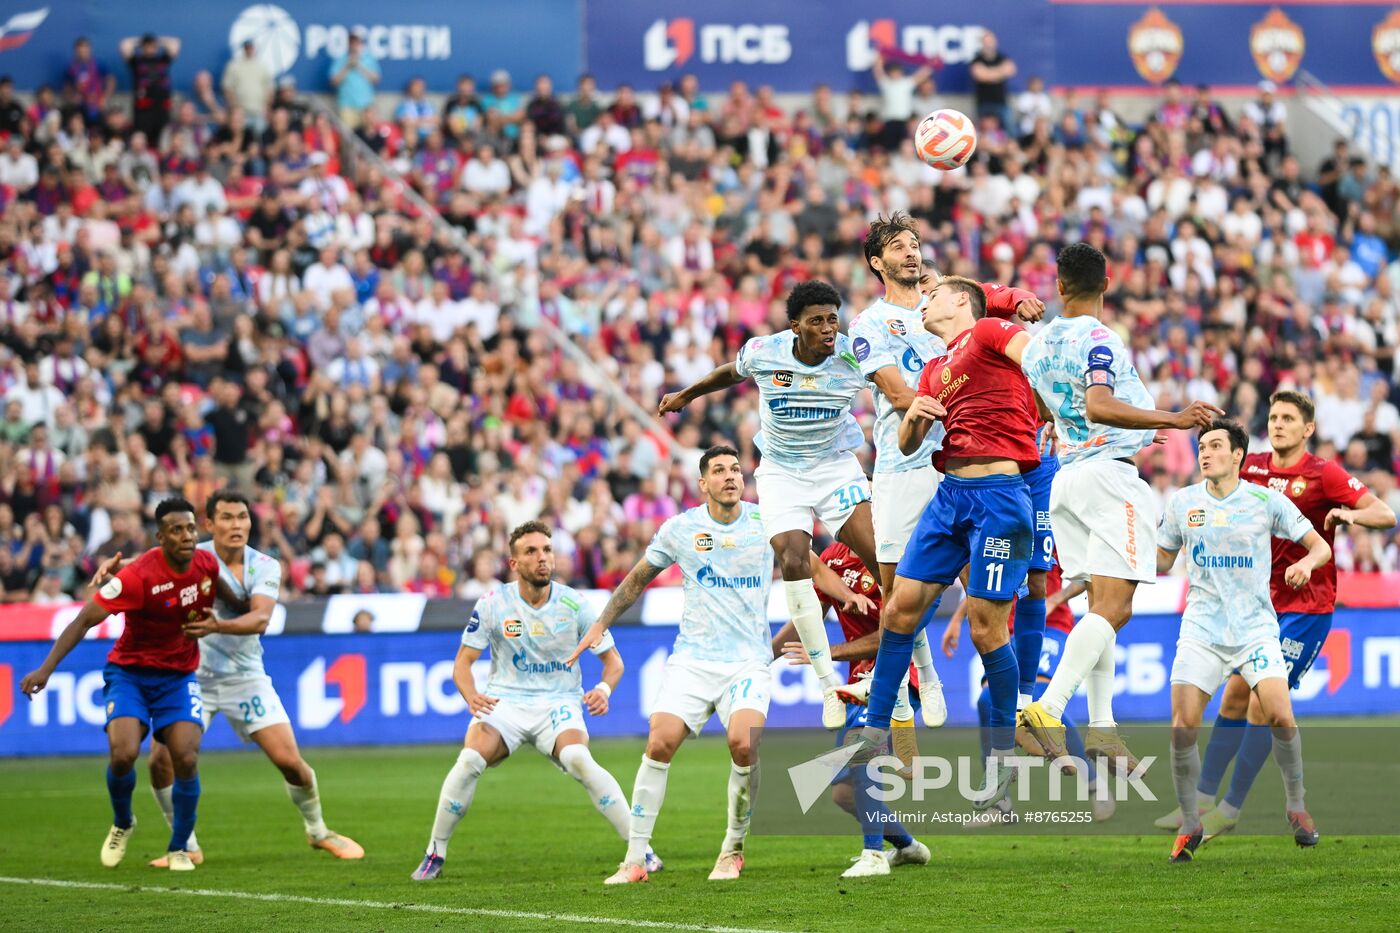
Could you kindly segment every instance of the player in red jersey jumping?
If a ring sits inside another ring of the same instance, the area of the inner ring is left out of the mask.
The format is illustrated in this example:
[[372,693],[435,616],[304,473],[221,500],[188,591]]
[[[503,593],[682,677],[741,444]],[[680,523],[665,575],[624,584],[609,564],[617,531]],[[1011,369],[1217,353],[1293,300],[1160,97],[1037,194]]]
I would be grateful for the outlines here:
[[216,595],[246,613],[248,605],[219,580],[219,561],[212,552],[196,549],[197,529],[193,505],[180,497],[161,501],[156,510],[158,547],[148,551],[108,580],[61,633],[41,667],[22,678],[21,691],[28,697],[44,689],[56,668],[92,628],[114,613],[126,613],[125,628],[109,654],[104,673],[104,694],[110,754],[107,782],[115,819],[100,853],[103,866],[115,867],[122,861],[135,823],[131,803],[136,781],[134,766],[146,734],[151,731],[169,748],[175,771],[173,790],[174,818],[167,856],[171,870],[192,871],[195,866],[185,848],[195,825],[200,786],[196,764],[203,731],[202,700],[195,672],[199,662],[197,639],[221,629],[213,610]]
[[[1336,462],[1324,460],[1306,450],[1315,428],[1313,401],[1298,391],[1279,391],[1271,397],[1267,424],[1272,451],[1246,455],[1240,477],[1288,496],[1331,548],[1337,525],[1356,525],[1378,529],[1394,528],[1397,520],[1393,510]],[[1213,800],[1231,759],[1237,760],[1227,793],[1217,806],[1204,812],[1201,819],[1203,842],[1234,828],[1251,785],[1270,755],[1273,739],[1258,702],[1238,672],[1227,681],[1215,725],[1205,753],[1198,793]],[[1283,573],[1307,552],[1302,545],[1275,537],[1272,544],[1271,598],[1279,620],[1282,655],[1288,667],[1289,688],[1296,688],[1315,661],[1330,631],[1336,599],[1336,561],[1330,561],[1314,572],[1307,585],[1298,590],[1286,584]],[[1160,829],[1180,827],[1181,813],[1177,810],[1155,822]],[[1316,831],[1306,826],[1294,833],[1301,845],[1315,843]]]

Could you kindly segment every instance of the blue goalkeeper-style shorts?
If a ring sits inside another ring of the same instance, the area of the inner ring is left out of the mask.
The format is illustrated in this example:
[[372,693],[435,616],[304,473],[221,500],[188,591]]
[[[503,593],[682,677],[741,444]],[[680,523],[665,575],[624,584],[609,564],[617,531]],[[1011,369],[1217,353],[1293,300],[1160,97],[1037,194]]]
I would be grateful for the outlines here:
[[136,718],[158,736],[170,724],[185,721],[195,723],[203,729],[203,700],[198,681],[193,671],[188,673],[122,666],[109,663],[104,668],[104,700],[107,723],[122,717]]
[[969,566],[968,595],[998,601],[1011,601],[1024,581],[1030,565],[1034,523],[1030,492],[1020,475],[996,475],[967,479],[948,474],[922,514],[897,569],[897,575],[927,583],[952,584],[964,566]]
[[1055,565],[1054,550],[1055,546],[1050,517],[1050,498],[1053,479],[1060,469],[1057,456],[1042,460],[1037,468],[1021,475],[1030,493],[1034,524],[1034,533],[1030,570],[1047,571]]
[[1288,682],[1290,689],[1296,689],[1302,678],[1313,666],[1326,640],[1332,626],[1333,614],[1284,613],[1279,616],[1281,648],[1289,673]]

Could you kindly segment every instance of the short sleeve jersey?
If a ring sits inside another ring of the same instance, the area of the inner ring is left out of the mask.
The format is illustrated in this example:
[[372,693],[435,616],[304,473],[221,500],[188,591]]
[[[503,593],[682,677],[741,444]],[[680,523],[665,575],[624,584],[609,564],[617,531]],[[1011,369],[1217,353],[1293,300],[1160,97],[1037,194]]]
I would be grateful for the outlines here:
[[[851,322],[849,329],[853,350],[863,376],[868,379],[882,369],[893,366],[909,388],[916,388],[925,365],[947,353],[943,342],[924,328],[920,312],[895,305],[881,299],[874,303]],[[876,454],[874,468],[876,473],[898,473],[927,466],[942,442],[944,431],[941,423],[932,426],[920,448],[913,454],[906,456],[899,450],[898,431],[904,414],[877,388],[872,390],[875,398],[876,418],[872,436]]]
[[644,554],[649,564],[662,569],[678,563],[683,575],[684,605],[674,655],[701,661],[724,662],[747,661],[766,663],[772,658],[768,608],[774,553],[763,529],[758,505],[743,501],[739,518],[727,525],[714,520],[705,504],[669,518],[658,531]]
[[188,570],[179,574],[167,563],[161,548],[153,548],[122,569],[98,591],[93,600],[110,613],[125,613],[125,628],[107,657],[109,662],[121,666],[140,667],[181,672],[195,672],[199,662],[199,642],[185,636],[181,626],[214,605],[219,568],[217,557],[196,548]]
[[[211,634],[200,640],[200,659],[199,672],[201,676],[229,674],[264,674],[262,643],[258,635]],[[276,601],[280,598],[281,566],[276,559],[249,546],[244,545],[243,578],[239,580],[217,554],[212,540],[198,544],[198,549],[215,555],[219,562],[219,576],[235,594],[246,600],[254,596],[266,596]],[[219,618],[232,618],[242,613],[217,598],[215,608]]]
[[1022,365],[1029,382],[1054,416],[1062,464],[1131,457],[1152,443],[1155,431],[1111,427],[1088,420],[1085,395],[1090,386],[1106,386],[1115,397],[1136,408],[1154,410],[1156,406],[1117,334],[1092,316],[1057,317],[1033,337],[1023,353]]
[[1204,482],[1183,488],[1169,500],[1161,522],[1158,546],[1170,551],[1187,550],[1188,593],[1180,634],[1216,646],[1243,647],[1258,639],[1279,636],[1279,627],[1271,596],[1272,536],[1298,543],[1314,528],[1287,497],[1273,490],[1241,481],[1230,494],[1219,500],[1209,493]]
[[735,364],[739,375],[755,380],[760,396],[760,434],[754,439],[764,458],[789,469],[801,469],[829,460],[864,443],[864,434],[850,410],[854,397],[867,385],[847,335],[837,334],[835,352],[814,367],[798,361],[794,353],[795,336],[788,330],[777,334],[750,339],[740,350]]
[[[479,650],[490,649],[491,675],[483,692],[498,698],[524,702],[544,702],[582,697],[580,666],[563,663],[597,618],[580,593],[555,581],[544,604],[536,609],[520,596],[518,582],[511,582],[493,590],[477,602],[461,638],[461,645]],[[592,653],[601,654],[615,646],[611,633],[606,633]]]

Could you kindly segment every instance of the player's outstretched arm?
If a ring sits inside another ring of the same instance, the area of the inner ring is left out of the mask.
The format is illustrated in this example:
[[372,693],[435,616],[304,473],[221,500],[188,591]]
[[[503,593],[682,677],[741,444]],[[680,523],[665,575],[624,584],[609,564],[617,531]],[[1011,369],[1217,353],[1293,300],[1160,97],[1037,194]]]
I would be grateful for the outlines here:
[[453,676],[454,682],[467,704],[470,712],[475,716],[491,713],[498,701],[497,698],[481,694],[477,691],[471,666],[480,658],[482,651],[479,649],[461,646],[454,661]]
[[28,697],[44,689],[50,677],[62,661],[85,636],[90,629],[105,620],[110,613],[94,600],[89,600],[73,621],[66,626],[59,635],[42,665],[21,680],[21,691]]
[[874,607],[873,601],[849,588],[835,571],[823,562],[816,553],[812,552],[810,556],[810,564],[813,576],[813,584],[821,592],[828,596],[844,612],[861,614],[871,611]]
[[601,680],[595,687],[584,694],[583,703],[591,715],[598,716],[608,713],[610,696],[620,681],[624,671],[624,664],[618,649],[614,646],[599,656],[603,668]]
[[1090,421],[1107,426],[1129,429],[1178,429],[1207,428],[1215,418],[1224,416],[1224,411],[1216,406],[1202,401],[1194,401],[1180,412],[1140,409],[1115,397],[1111,388],[1101,385],[1087,387],[1085,394],[1085,414]]
[[[236,593],[228,583],[220,576],[216,580],[216,588],[220,599],[237,611],[243,614],[251,613],[252,602]],[[270,619],[271,607],[268,607],[268,616]],[[237,634],[251,634],[251,632],[241,632]]]
[[1157,563],[1156,570],[1159,575],[1164,575],[1170,572],[1176,561],[1179,549],[1169,549],[1157,547]]
[[248,602],[248,611],[241,615],[230,619],[220,619],[212,612],[183,626],[184,633],[191,637],[200,638],[210,634],[243,635],[259,635],[266,631],[277,602],[267,595],[254,595]]
[[916,396],[915,390],[907,385],[895,366],[886,366],[872,373],[869,378],[880,392],[889,400],[894,409],[906,412]]
[[1044,303],[1032,292],[1011,286],[981,282],[980,284],[986,299],[986,316],[999,319],[1009,319],[1015,316],[1026,322],[1036,322],[1042,318],[1046,309]]
[[1338,524],[1357,525],[1368,528],[1382,530],[1396,527],[1396,515],[1387,503],[1379,498],[1373,493],[1368,493],[1359,499],[1353,508],[1335,508],[1329,511],[1324,521],[1324,527],[1329,530]]
[[584,652],[596,646],[614,622],[639,599],[649,584],[667,568],[657,567],[643,556],[614,592],[596,621],[583,636],[573,652],[564,662],[568,665],[574,664]]
[[662,398],[657,411],[662,415],[683,410],[686,406],[699,397],[738,385],[746,378],[739,374],[737,366],[733,361],[720,366],[692,385],[678,392],[669,393]]
[[1316,530],[1312,530],[1298,542],[1308,548],[1308,554],[1287,568],[1284,575],[1285,583],[1294,589],[1299,589],[1307,584],[1313,571],[1329,562],[1332,558],[1332,549]]
[[1076,581],[1065,586],[1056,592],[1046,597],[1046,610],[1048,614],[1087,590],[1087,583],[1083,581]]

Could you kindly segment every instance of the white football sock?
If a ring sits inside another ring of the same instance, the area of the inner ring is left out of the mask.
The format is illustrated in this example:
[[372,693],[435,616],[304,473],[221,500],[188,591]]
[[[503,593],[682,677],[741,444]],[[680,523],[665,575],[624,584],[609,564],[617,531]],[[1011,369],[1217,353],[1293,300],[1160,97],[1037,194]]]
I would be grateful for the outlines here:
[[559,753],[559,761],[569,775],[581,783],[587,791],[595,807],[613,826],[622,840],[627,842],[629,835],[629,812],[628,803],[617,780],[593,759],[590,751],[585,745],[568,745]]
[[909,698],[909,680],[907,672],[897,693],[894,705],[890,715],[892,720],[903,722],[913,721],[914,711]]
[[920,684],[941,685],[941,681],[933,665],[932,649],[926,636],[926,627],[915,638],[911,660],[918,674]]
[[314,841],[319,841],[331,835],[323,820],[318,788],[314,771],[308,767],[311,777],[310,784],[304,787],[286,782],[285,786],[289,797],[301,813],[307,835]]
[[487,766],[485,759],[473,749],[463,749],[443,782],[428,849],[429,854],[437,854],[445,859],[449,842],[457,826],[470,807],[479,778]]
[[1304,810],[1303,762],[1301,748],[1301,736],[1299,730],[1295,727],[1278,727],[1273,730],[1273,755],[1281,770],[1285,786],[1287,809],[1291,811]]
[[784,591],[790,615],[799,638],[808,653],[813,671],[824,687],[839,686],[840,681],[833,668],[821,606],[811,578],[797,581],[784,581]]
[[751,808],[750,780],[751,766],[740,766],[731,762],[731,768],[728,784],[728,826],[721,852],[742,852],[749,827],[752,813]]
[[1068,635],[1060,661],[1040,702],[1047,712],[1058,719],[1062,718],[1064,710],[1070,698],[1099,661],[1106,647],[1112,644],[1116,637],[1112,625],[1100,616],[1091,613],[1084,616]]
[[[1113,716],[1112,703],[1114,691],[1116,630],[1107,641],[1097,662],[1086,678],[1089,724],[1091,728],[1112,729],[1116,724]],[[1111,630],[1112,626],[1106,620],[1102,620]],[[1093,616],[1099,620],[1103,617]]]
[[644,755],[636,776],[633,793],[626,862],[642,866],[665,795],[670,764],[655,761]]
[[[172,787],[158,788],[152,785],[152,793],[166,821],[168,826],[173,826],[174,813],[173,808]],[[199,846],[193,830],[188,838],[187,851],[192,852],[199,850]]]

